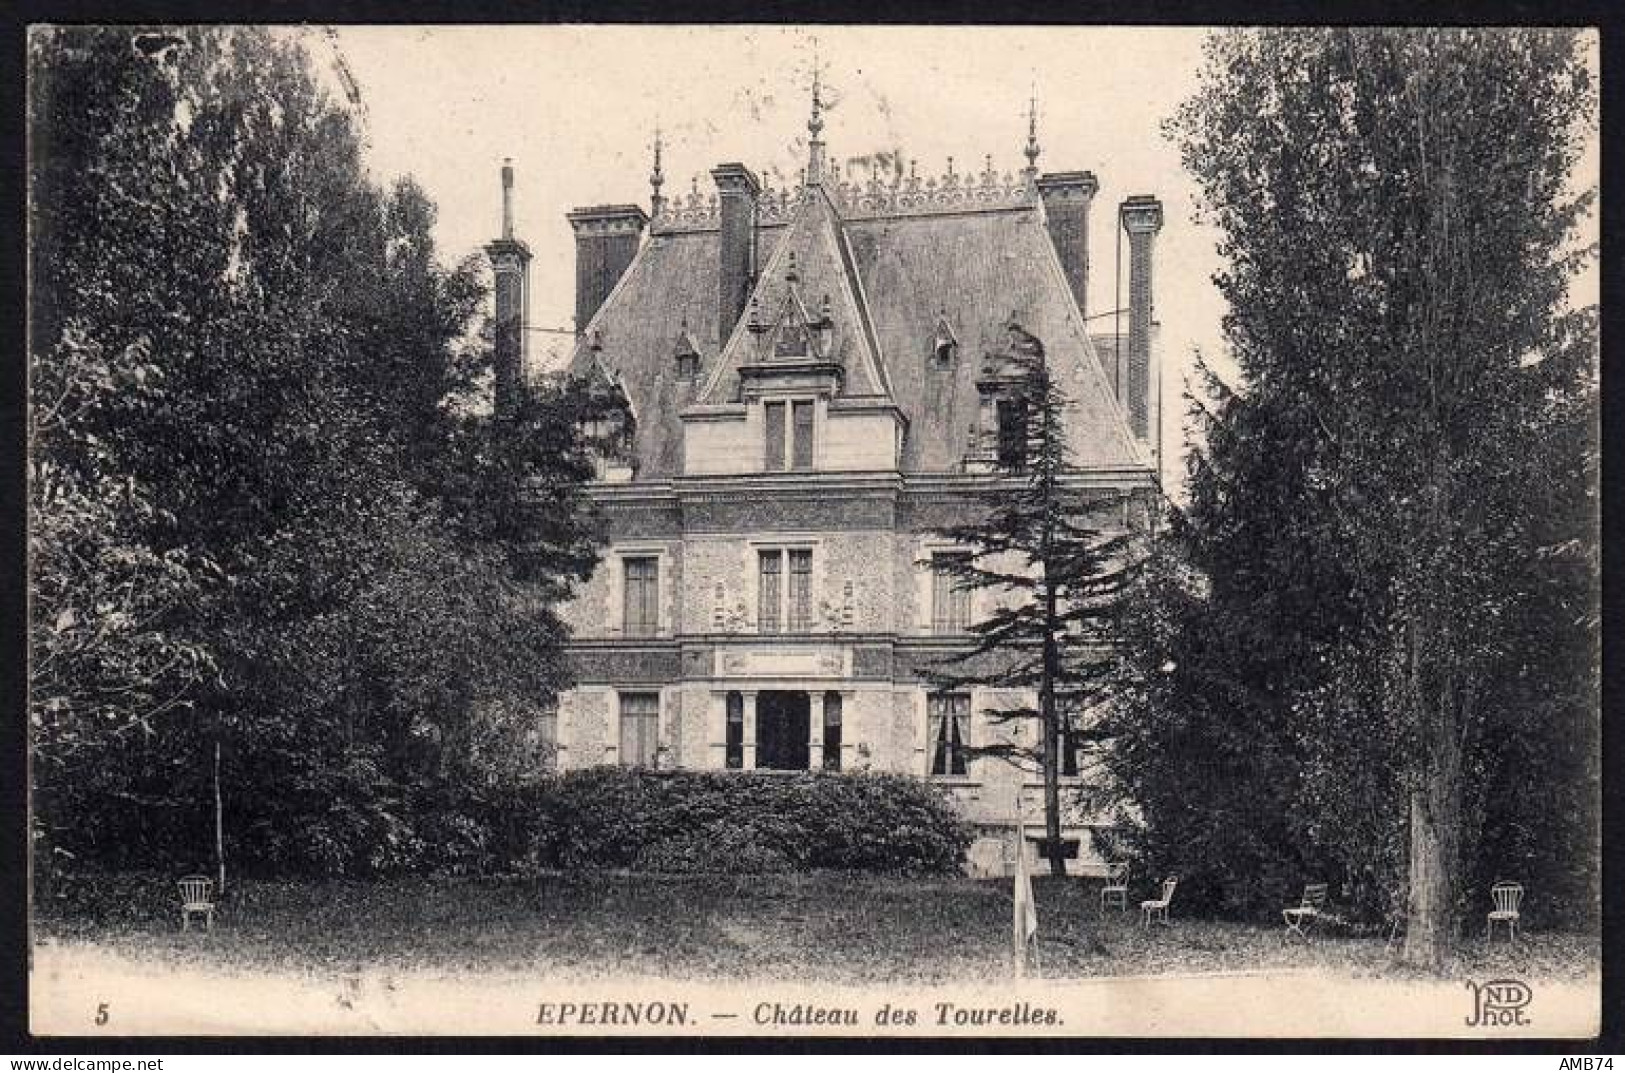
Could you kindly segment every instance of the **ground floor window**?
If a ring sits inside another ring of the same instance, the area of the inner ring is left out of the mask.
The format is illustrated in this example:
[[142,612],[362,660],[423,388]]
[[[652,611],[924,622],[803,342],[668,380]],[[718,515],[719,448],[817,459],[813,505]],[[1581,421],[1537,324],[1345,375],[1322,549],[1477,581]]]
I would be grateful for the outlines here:
[[967,769],[970,710],[970,695],[960,693],[935,693],[928,697],[928,718],[929,754],[931,759],[930,774],[942,776],[966,775]]
[[729,769],[739,769],[743,767],[744,717],[744,709],[743,696],[737,692],[729,692],[726,697],[725,746],[725,767]]
[[1083,752],[1087,744],[1084,728],[1085,724],[1084,714],[1077,702],[1058,703],[1061,720],[1059,731],[1060,774],[1067,776],[1079,776]]
[[621,693],[620,698],[619,741],[619,757],[622,764],[630,766],[654,767],[656,762],[659,697],[658,693]]
[[543,770],[556,770],[558,766],[558,710],[556,701],[550,701],[543,706],[538,713],[535,735],[535,753],[538,765]]
[[841,770],[841,760],[843,701],[841,693],[831,691],[824,694],[823,709],[822,763],[824,770],[837,771]]

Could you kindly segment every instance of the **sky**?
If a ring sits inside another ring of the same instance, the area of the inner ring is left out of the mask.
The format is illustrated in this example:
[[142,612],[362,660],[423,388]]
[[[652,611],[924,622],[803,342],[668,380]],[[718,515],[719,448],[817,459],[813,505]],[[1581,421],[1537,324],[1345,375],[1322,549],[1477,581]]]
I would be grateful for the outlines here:
[[[1154,194],[1164,203],[1164,225],[1155,252],[1154,310],[1160,325],[1165,486],[1176,494],[1183,477],[1183,392],[1197,351],[1228,375],[1219,326],[1224,305],[1210,279],[1219,266],[1215,233],[1193,220],[1195,191],[1161,125],[1194,88],[1205,30],[1175,27],[720,27],[579,26],[343,27],[312,50],[320,63],[341,54],[365,101],[369,167],[379,182],[410,174],[439,206],[436,240],[448,264],[474,253],[499,233],[501,161],[510,157],[516,172],[515,232],[531,249],[531,320],[534,327],[572,328],[574,243],[565,215],[574,206],[629,202],[648,207],[654,130],[663,131],[665,194],[714,191],[709,169],[722,162],[741,161],[774,186],[787,186],[804,163],[815,48],[828,106],[824,136],[832,162],[899,150],[924,176],[941,176],[951,155],[959,172],[980,172],[989,153],[999,173],[1022,168],[1029,100],[1036,95],[1041,170],[1093,170],[1100,184],[1091,219],[1090,314],[1114,309],[1115,207],[1129,195]],[[567,348],[569,336],[536,334],[532,349]]]

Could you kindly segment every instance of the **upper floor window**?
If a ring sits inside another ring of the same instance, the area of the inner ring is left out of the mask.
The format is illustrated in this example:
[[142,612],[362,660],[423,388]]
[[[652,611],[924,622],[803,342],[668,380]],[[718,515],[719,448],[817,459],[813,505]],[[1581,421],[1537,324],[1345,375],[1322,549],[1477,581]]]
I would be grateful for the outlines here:
[[795,401],[769,401],[764,404],[764,421],[765,469],[769,471],[796,470],[808,470],[813,469],[815,408],[811,400]]
[[758,624],[762,633],[805,632],[810,628],[812,620],[812,550],[808,548],[776,548],[758,550]]
[[962,633],[971,623],[971,591],[963,579],[954,573],[955,566],[968,563],[972,557],[969,552],[940,552],[932,554],[932,628],[934,633]]
[[657,556],[630,556],[624,558],[623,616],[624,632],[626,636],[653,636],[658,630],[659,597],[658,592],[659,573]]
[[997,400],[997,454],[999,467],[1018,473],[1023,471],[1026,463],[1028,431],[1028,409],[1026,400],[1019,398],[1005,398]]

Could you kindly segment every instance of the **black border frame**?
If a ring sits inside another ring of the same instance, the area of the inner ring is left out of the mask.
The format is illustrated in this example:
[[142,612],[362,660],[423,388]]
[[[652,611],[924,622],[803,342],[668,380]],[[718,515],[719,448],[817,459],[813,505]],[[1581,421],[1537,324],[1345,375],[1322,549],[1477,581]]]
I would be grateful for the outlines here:
[[[707,0],[657,5],[644,0],[563,0],[523,3],[512,0],[340,0],[131,0],[20,0],[1,17],[0,194],[9,210],[0,234],[0,305],[17,359],[0,362],[0,540],[6,555],[0,570],[0,699],[0,815],[6,822],[0,833],[0,1048],[12,1053],[44,1055],[415,1054],[739,1053],[1010,1054],[1572,1054],[1625,1053],[1625,1018],[1621,1001],[1621,882],[1610,879],[1625,867],[1619,836],[1625,792],[1625,767],[1603,781],[1603,959],[1601,1035],[1591,1040],[1482,1041],[1395,1039],[1081,1037],[1036,1039],[740,1037],[206,1037],[116,1036],[32,1037],[27,1031],[26,751],[25,382],[25,50],[30,23],[318,22],[335,24],[680,23],[1107,25],[1560,25],[1597,27],[1601,41],[1602,204],[1620,205],[1621,169],[1610,147],[1618,144],[1625,103],[1625,17],[1605,0],[1485,0],[1429,10],[1411,0],[1344,0],[1320,5],[1296,0],[1097,0],[1081,11],[1035,0],[1003,2],[992,20],[986,2],[905,0],[882,7],[847,1],[773,3]],[[1625,681],[1616,671],[1618,585],[1612,582],[1622,480],[1605,460],[1625,457],[1622,431],[1611,415],[1625,412],[1625,376],[1610,359],[1625,307],[1618,230],[1604,209],[1601,258],[1603,615],[1602,728],[1603,770],[1625,751],[1619,719]]]

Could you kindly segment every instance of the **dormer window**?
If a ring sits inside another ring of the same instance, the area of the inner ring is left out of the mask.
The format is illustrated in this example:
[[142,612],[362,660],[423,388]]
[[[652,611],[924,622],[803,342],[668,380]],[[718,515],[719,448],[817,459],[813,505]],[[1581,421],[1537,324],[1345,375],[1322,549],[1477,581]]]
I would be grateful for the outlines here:
[[1025,470],[1028,433],[1028,408],[1026,400],[1021,398],[1001,398],[996,402],[997,422],[997,459],[1000,467],[1015,474]]
[[957,353],[958,341],[944,314],[938,318],[931,345],[932,359],[938,366],[944,366],[952,363]]
[[700,360],[698,348],[690,333],[685,317],[678,333],[673,350],[677,379],[684,381],[692,381],[698,376]]
[[985,355],[977,382],[979,412],[964,463],[969,472],[1000,471],[1017,474],[1025,472],[1028,461],[1028,437],[1032,411],[1033,370],[1044,361],[1043,343],[1023,329],[1012,319],[1006,324],[1010,343],[1004,352],[992,351]]
[[[580,432],[592,456],[596,479],[609,482],[630,481],[635,473],[636,414],[619,378],[605,363],[600,355],[595,353],[593,365],[587,374],[586,384],[591,404],[580,423]],[[596,352],[598,339],[588,341]]]

